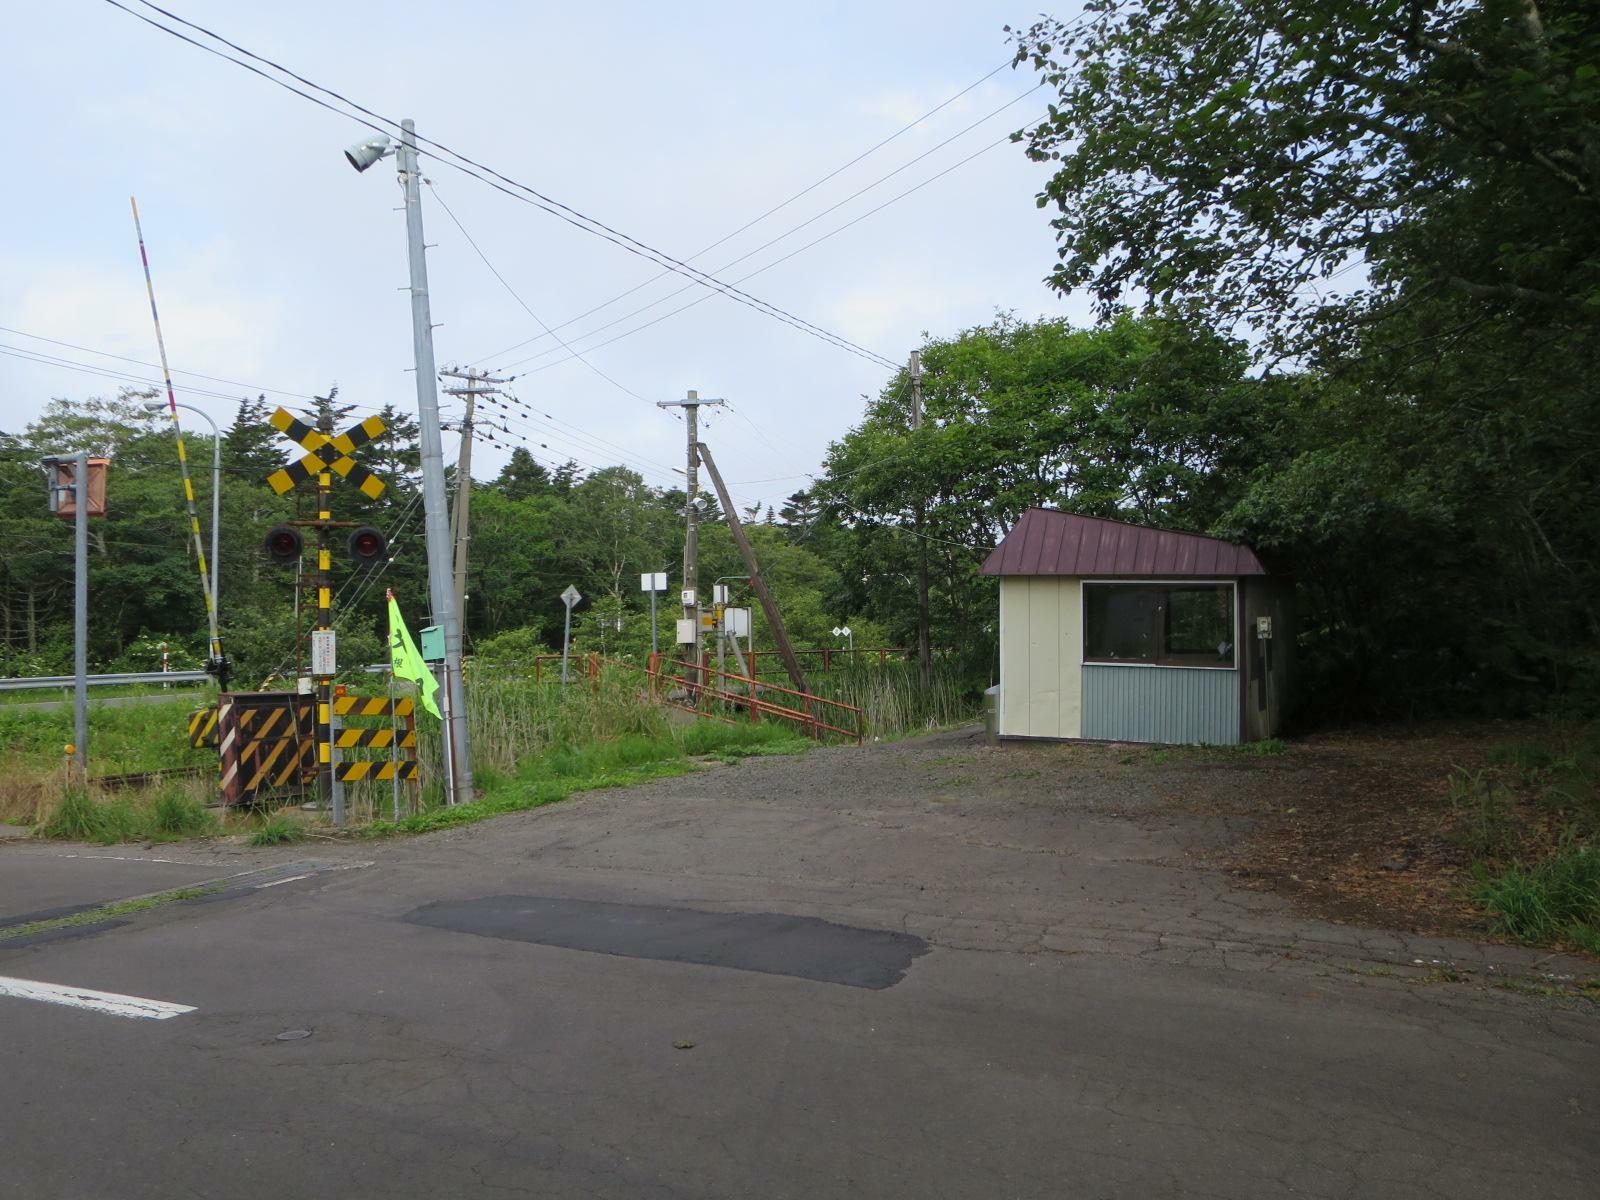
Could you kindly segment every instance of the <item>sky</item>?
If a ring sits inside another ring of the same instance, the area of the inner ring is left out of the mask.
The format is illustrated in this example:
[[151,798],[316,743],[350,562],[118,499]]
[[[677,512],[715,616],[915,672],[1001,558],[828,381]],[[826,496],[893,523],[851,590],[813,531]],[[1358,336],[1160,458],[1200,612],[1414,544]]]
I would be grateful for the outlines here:
[[[922,342],[990,321],[998,310],[1090,322],[1088,302],[1056,295],[1042,283],[1056,256],[1047,213],[1034,204],[1048,172],[1001,138],[1043,115],[1047,98],[1030,73],[1006,67],[915,127],[814,188],[819,180],[1009,61],[1005,26],[1032,21],[1038,0],[745,4],[419,3],[161,0],[166,8],[389,118],[414,117],[419,132],[729,284],[859,216],[860,221],[738,285],[753,296],[897,363]],[[18,430],[51,399],[114,395],[122,380],[78,368],[155,380],[156,347],[128,200],[138,198],[169,357],[176,374],[178,396],[225,426],[246,394],[294,408],[333,385],[362,415],[389,402],[415,412],[404,215],[391,159],[359,175],[340,153],[368,130],[137,20],[102,0],[55,0],[8,13],[12,53],[0,83],[10,184],[0,199],[0,429]],[[777,504],[801,486],[893,372],[660,267],[427,157],[423,204],[437,361],[512,375],[518,408],[492,408],[472,474],[488,480],[518,443],[547,463],[629,464],[655,486],[673,486],[684,457],[684,425],[652,403],[696,391],[731,403],[702,410],[703,432],[739,503]],[[699,257],[698,252],[805,189],[806,194]],[[533,311],[581,356],[542,335]],[[447,423],[460,404],[442,396]]]

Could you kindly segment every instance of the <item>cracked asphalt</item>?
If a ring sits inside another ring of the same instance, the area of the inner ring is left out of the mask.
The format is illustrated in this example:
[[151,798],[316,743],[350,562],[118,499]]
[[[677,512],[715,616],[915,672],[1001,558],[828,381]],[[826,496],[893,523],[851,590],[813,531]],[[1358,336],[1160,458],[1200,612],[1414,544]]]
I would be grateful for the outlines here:
[[[967,731],[886,746],[760,759],[406,841],[326,843],[261,851],[207,844],[149,851],[163,874],[225,875],[310,857],[341,866],[209,903],[165,904],[109,930],[0,950],[0,974],[195,1006],[172,1020],[134,1020],[0,996],[0,1195],[36,1198],[537,1196],[542,1197],[1593,1197],[1600,1172],[1600,1006],[1525,993],[1594,966],[1553,955],[1315,922],[1198,864],[1239,831],[1234,818],[1197,815],[1238,784],[1227,765],[1178,773],[1042,746],[987,747]],[[406,921],[421,906],[517,896],[734,914],[786,914],[915,936],[928,944],[893,985],[874,990],[786,975],[490,937]],[[17,843],[0,846],[0,896],[13,908],[34,890],[70,907],[91,850]],[[121,850],[105,866],[132,879],[140,852]],[[1193,796],[1195,814],[1172,802],[1175,786]]]

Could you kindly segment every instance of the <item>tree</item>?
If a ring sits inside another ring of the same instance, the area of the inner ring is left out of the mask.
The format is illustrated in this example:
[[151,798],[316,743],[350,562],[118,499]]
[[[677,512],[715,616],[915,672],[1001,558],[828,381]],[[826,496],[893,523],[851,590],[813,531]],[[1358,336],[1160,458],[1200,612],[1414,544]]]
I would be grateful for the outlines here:
[[258,483],[284,464],[281,435],[269,422],[272,409],[262,395],[253,399],[246,397],[240,401],[234,420],[222,439],[222,460],[224,467]]
[[[1376,709],[1512,711],[1553,702],[1600,708],[1600,688],[1589,684],[1600,655],[1600,425],[1591,382],[1600,371],[1600,28],[1593,5],[1529,0],[1211,0],[1098,0],[1081,27],[1046,19],[1017,36],[1018,53],[1059,96],[1048,119],[1020,135],[1031,157],[1057,166],[1038,202],[1055,209],[1060,258],[1050,280],[1063,290],[1087,289],[1107,313],[1133,291],[1254,330],[1261,359],[1305,368],[1280,419],[1263,423],[1248,460],[1215,474],[1244,488],[1214,527],[1269,550],[1300,579],[1308,694],[1363,715]],[[1320,286],[1329,274],[1351,277],[1346,296]]]
[[[1082,25],[1045,19],[1017,35],[1017,63],[1032,65],[1059,96],[1046,120],[1020,135],[1032,159],[1059,164],[1038,202],[1055,208],[1061,259],[1050,279],[1062,291],[1088,287],[1108,313],[1135,287],[1161,302],[1192,300],[1225,319],[1269,330],[1279,351],[1326,343],[1418,299],[1448,296],[1460,306],[1460,324],[1508,313],[1594,328],[1600,317],[1600,21],[1587,2],[1519,0],[1096,0]],[[1322,300],[1315,284],[1329,273],[1366,262],[1371,277],[1354,301]]]
[[509,459],[495,480],[493,485],[503,495],[512,500],[523,500],[549,493],[552,489],[550,472],[522,445],[512,449]]

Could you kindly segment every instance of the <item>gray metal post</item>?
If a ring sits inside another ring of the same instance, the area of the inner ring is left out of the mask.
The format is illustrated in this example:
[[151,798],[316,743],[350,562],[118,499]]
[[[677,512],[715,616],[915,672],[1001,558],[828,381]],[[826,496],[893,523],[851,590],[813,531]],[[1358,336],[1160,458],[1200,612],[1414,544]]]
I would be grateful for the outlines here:
[[451,803],[465,803],[473,799],[467,716],[461,668],[462,643],[459,619],[455,609],[449,523],[426,266],[414,122],[406,118],[397,155],[400,179],[403,183],[407,230],[419,433],[430,597],[434,621],[443,628],[447,698],[447,737],[452,750],[447,794]]
[[659,655],[658,638],[657,601],[657,593],[652,579],[652,586],[650,590],[651,600],[651,622],[652,644],[652,655]]
[[569,602],[565,607],[565,617],[562,656],[562,682],[565,686],[569,682],[568,665],[572,606]]
[[80,452],[74,459],[75,582],[74,603],[74,760],[80,783],[86,786],[88,774],[87,663],[88,571],[89,454]]
[[342,722],[330,701],[329,712],[329,734],[331,769],[330,774],[330,797],[332,822],[337,826],[343,826],[346,821],[346,804],[345,787],[339,775],[339,769],[342,758],[338,745],[338,736]]

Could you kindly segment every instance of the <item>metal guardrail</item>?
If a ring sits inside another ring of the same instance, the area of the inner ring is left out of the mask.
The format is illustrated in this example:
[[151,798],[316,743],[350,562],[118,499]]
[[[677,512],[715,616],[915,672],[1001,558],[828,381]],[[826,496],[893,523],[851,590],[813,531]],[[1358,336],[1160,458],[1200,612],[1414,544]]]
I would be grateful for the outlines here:
[[[208,681],[211,677],[207,671],[192,670],[90,674],[86,678],[88,686],[103,686]],[[75,675],[41,677],[23,677],[0,679],[0,692],[74,687]]]

